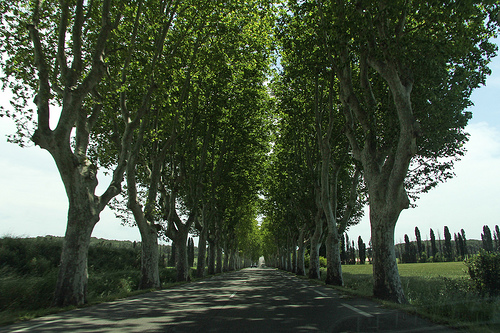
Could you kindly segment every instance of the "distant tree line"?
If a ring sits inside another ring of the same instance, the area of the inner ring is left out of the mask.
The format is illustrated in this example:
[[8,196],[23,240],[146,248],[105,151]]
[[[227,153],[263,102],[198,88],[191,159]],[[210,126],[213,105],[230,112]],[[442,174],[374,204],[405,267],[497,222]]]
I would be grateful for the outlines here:
[[398,259],[403,263],[430,262],[442,262],[461,261],[466,259],[470,256],[476,254],[482,249],[488,252],[500,252],[500,228],[496,225],[493,234],[488,226],[484,224],[481,236],[481,241],[475,240],[467,240],[464,228],[458,232],[453,234],[453,239],[448,227],[444,226],[444,240],[438,232],[438,239],[432,227],[429,232],[430,240],[426,241],[422,241],[420,231],[418,227],[415,228],[415,241],[411,241],[409,236],[405,234],[403,244],[397,244],[396,249]]
[[[396,257],[400,263],[450,262],[453,261],[462,261],[478,253],[483,250],[489,253],[500,253],[500,229],[497,224],[492,232],[488,226],[484,225],[480,240],[467,240],[465,231],[462,229],[458,232],[452,235],[446,225],[443,230],[444,240],[439,232],[437,234],[430,227],[428,240],[423,240],[419,228],[415,226],[415,238],[413,241],[408,234],[404,234],[404,242],[396,244]],[[346,265],[363,264],[372,262],[372,255],[371,240],[367,246],[359,235],[356,247],[354,241],[349,239],[347,233],[341,236],[341,254],[342,264]]]

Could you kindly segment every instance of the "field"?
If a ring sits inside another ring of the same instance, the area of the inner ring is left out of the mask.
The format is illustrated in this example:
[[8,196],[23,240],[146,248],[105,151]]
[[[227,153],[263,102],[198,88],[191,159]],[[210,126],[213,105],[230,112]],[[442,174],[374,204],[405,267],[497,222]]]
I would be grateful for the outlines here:
[[[463,262],[443,262],[441,263],[399,264],[398,266],[399,272],[401,277],[415,277],[436,278],[441,277],[453,279],[468,278],[467,268]],[[368,265],[346,265],[342,266],[343,273],[361,275],[372,275],[372,266],[367,264]]]
[[[463,262],[445,262],[440,263],[400,264],[398,266],[404,291],[410,304],[407,310],[414,311],[435,321],[448,324],[471,331],[482,332],[500,332],[500,303],[497,298],[489,298],[479,294],[473,290],[470,283],[467,268]],[[372,296],[372,265],[344,265],[342,267],[346,291],[366,297]],[[322,276],[327,275],[322,272]]]

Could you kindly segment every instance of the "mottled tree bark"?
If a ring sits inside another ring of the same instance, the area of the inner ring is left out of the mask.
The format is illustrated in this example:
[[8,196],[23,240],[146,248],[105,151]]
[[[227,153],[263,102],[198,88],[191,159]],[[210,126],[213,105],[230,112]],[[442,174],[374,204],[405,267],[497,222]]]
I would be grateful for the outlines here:
[[198,278],[204,277],[205,273],[206,260],[207,248],[207,230],[205,226],[200,233],[199,235],[198,248],[198,254],[197,269],[196,274]]
[[297,259],[297,269],[296,274],[302,276],[306,275],[305,274],[305,265],[304,261],[305,249],[305,244],[304,240],[305,234],[305,227],[304,227],[300,229],[299,234],[298,242]]
[[320,279],[320,271],[319,254],[319,250],[321,246],[321,242],[320,242],[323,232],[323,220],[319,213],[316,219],[315,231],[311,238],[310,242],[311,246],[310,255],[309,272],[308,276],[312,279]]

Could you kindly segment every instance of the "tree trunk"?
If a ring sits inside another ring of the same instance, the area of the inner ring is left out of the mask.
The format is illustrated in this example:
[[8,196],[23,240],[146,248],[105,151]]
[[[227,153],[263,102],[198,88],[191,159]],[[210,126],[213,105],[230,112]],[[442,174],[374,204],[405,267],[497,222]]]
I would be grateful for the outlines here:
[[[85,304],[87,300],[88,269],[87,265],[88,257],[88,251],[92,232],[95,225],[99,220],[99,216],[91,214],[90,204],[88,203],[82,207],[74,208],[76,205],[70,202],[70,208],[68,214],[68,222],[62,250],[56,287],[53,303],[56,306],[79,305]],[[80,202],[89,200],[82,199]]]
[[326,241],[327,263],[327,273],[325,283],[332,285],[343,286],[343,282],[341,262],[340,257],[340,249],[339,238],[337,233],[333,233],[329,232]]
[[208,263],[207,268],[209,276],[210,275],[214,275],[216,270],[216,251],[215,244],[213,241],[209,241],[208,254]]
[[297,239],[298,238],[294,237],[292,239],[292,266],[291,271],[296,274],[297,272]]
[[207,243],[206,238],[207,240],[207,230],[205,226],[201,232],[200,232],[198,244],[198,253],[197,268],[197,272],[196,274],[198,278],[202,278],[205,274],[206,258],[207,246],[206,248]]
[[223,252],[221,247],[217,244],[216,245],[216,273],[222,273],[223,271]]
[[320,271],[319,254],[319,250],[321,246],[321,242],[320,242],[323,230],[323,221],[321,217],[316,218],[316,224],[315,231],[311,239],[310,261],[309,266],[309,272],[308,276],[312,279],[320,279]]
[[178,236],[175,241],[176,253],[176,273],[177,271],[176,279],[178,282],[185,281],[189,280],[188,264],[187,253],[187,245],[186,247],[188,235],[187,229],[184,233],[179,231]]
[[161,286],[159,274],[159,266],[158,237],[156,227],[148,225],[146,228],[140,228],[141,234],[141,278],[139,286],[139,289],[159,289]]
[[225,272],[229,271],[230,252],[227,250],[225,250],[224,253],[223,270]]
[[296,274],[301,276],[305,276],[305,264],[304,260],[305,250],[305,241],[304,243],[305,228],[301,228],[300,232],[299,233],[298,243],[297,258],[297,269]]
[[236,249],[232,249],[230,252],[229,269],[229,271],[234,271],[236,268],[237,255],[235,254],[237,253]]
[[291,237],[289,237],[287,241],[287,246],[285,250],[286,258],[287,271],[291,272],[293,271],[292,262],[292,252],[291,254],[292,248],[292,244]]
[[[370,219],[373,254],[373,270],[374,286],[373,290],[374,296],[381,299],[388,300],[398,303],[405,303],[407,302],[404,294],[398,270],[397,261],[395,253],[394,237],[395,225],[403,208],[393,202],[392,204],[386,203],[381,203],[370,197]],[[403,202],[407,202],[406,192],[402,189],[400,196]]]

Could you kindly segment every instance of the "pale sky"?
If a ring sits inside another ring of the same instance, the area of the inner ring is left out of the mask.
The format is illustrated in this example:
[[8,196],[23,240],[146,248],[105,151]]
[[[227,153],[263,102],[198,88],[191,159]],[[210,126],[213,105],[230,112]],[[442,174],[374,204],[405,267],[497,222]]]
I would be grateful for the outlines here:
[[[429,238],[429,229],[433,228],[435,233],[443,234],[444,226],[448,226],[452,235],[464,228],[468,239],[480,239],[483,225],[487,224],[491,228],[500,223],[500,200],[497,195],[500,185],[500,177],[495,174],[500,168],[500,58],[496,57],[490,65],[493,73],[487,80],[487,84],[474,92],[473,99],[475,106],[471,108],[473,118],[466,129],[471,135],[467,145],[468,153],[455,167],[456,177],[423,195],[417,203],[418,207],[403,211],[396,226],[396,242],[402,242],[405,233],[414,239],[414,227],[418,226],[424,240]],[[68,204],[63,186],[53,160],[47,152],[37,147],[22,148],[6,142],[5,135],[14,133],[14,124],[8,119],[0,118],[0,183],[2,187],[0,194],[0,236],[34,237],[48,235],[63,236],[65,232]],[[141,236],[136,228],[122,226],[109,209],[105,209],[91,236],[100,238],[139,241]],[[349,239],[356,240],[360,235],[367,244],[370,236],[369,218],[365,217],[362,222],[349,231]],[[8,94],[0,91],[0,104],[8,106]],[[98,179],[103,183],[101,172]]]

